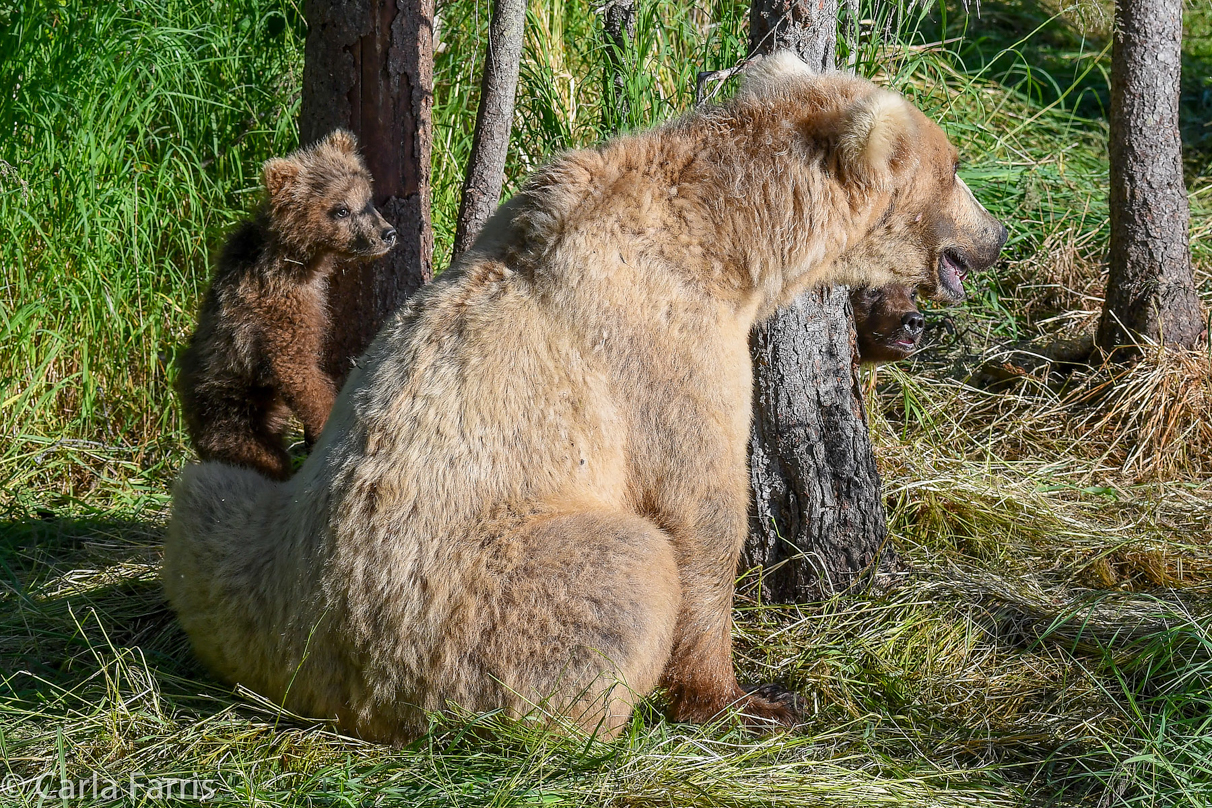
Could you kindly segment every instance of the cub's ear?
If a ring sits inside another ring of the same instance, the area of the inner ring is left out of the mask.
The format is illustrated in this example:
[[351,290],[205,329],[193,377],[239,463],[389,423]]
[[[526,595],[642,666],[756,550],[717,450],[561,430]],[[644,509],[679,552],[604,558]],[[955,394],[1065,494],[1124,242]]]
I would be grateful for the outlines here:
[[854,104],[844,112],[838,139],[839,161],[845,170],[857,178],[880,184],[887,183],[903,164],[908,162],[912,139],[917,127],[911,108],[901,96],[884,90],[878,90]]
[[290,192],[298,176],[300,169],[298,164],[288,159],[278,158],[272,158],[265,163],[262,170],[266,189],[271,200],[280,200]]
[[347,155],[352,155],[356,154],[358,146],[356,138],[351,132],[343,129],[336,129],[324,138],[322,146],[333,148]]

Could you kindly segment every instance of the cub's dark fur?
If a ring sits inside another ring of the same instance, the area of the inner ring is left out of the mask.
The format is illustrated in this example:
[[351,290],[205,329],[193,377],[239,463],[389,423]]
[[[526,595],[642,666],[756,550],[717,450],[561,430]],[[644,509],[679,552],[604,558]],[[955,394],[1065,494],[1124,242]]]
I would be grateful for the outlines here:
[[198,324],[181,359],[178,386],[187,430],[200,458],[251,468],[278,481],[290,477],[290,461],[282,437],[291,410],[301,419],[309,445],[317,438],[329,414],[337,391],[335,381],[321,370],[321,352],[330,327],[325,299],[329,277],[340,260],[368,260],[381,256],[393,246],[397,234],[372,206],[372,178],[358,155],[352,134],[338,129],[317,145],[268,162],[262,167],[267,198],[254,217],[238,226],[226,243],[200,310]]
[[875,364],[897,361],[905,358],[918,348],[925,324],[924,318],[914,302],[914,292],[905,286],[894,284],[880,287],[864,287],[851,290],[850,295],[858,341],[859,357],[862,362]]

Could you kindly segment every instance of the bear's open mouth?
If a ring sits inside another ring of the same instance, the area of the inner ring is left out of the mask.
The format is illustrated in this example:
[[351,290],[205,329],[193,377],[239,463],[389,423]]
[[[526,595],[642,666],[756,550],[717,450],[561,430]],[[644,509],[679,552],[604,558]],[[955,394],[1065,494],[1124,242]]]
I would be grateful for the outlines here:
[[960,254],[953,249],[949,248],[942,251],[938,261],[938,276],[940,284],[953,300],[962,300],[965,295],[963,283],[969,272],[968,264]]
[[905,338],[901,338],[893,341],[893,347],[904,352],[910,352],[916,349],[918,341],[915,339]]

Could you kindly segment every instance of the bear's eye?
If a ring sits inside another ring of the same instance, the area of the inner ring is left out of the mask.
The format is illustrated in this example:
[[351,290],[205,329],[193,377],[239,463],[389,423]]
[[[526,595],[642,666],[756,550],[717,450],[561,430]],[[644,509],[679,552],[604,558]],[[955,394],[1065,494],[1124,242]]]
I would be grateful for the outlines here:
[[341,219],[346,218],[350,215],[350,210],[346,207],[341,207],[336,209],[333,213],[334,216]]

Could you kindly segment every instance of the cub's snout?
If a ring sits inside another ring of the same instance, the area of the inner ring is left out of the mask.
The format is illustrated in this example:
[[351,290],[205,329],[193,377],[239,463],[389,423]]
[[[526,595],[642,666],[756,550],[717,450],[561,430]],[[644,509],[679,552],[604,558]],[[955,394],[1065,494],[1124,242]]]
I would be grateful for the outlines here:
[[914,301],[914,291],[898,283],[880,287],[866,287],[851,289],[850,296],[858,343],[859,360],[869,363],[881,363],[897,361],[906,358],[918,348],[924,330],[925,320]]

